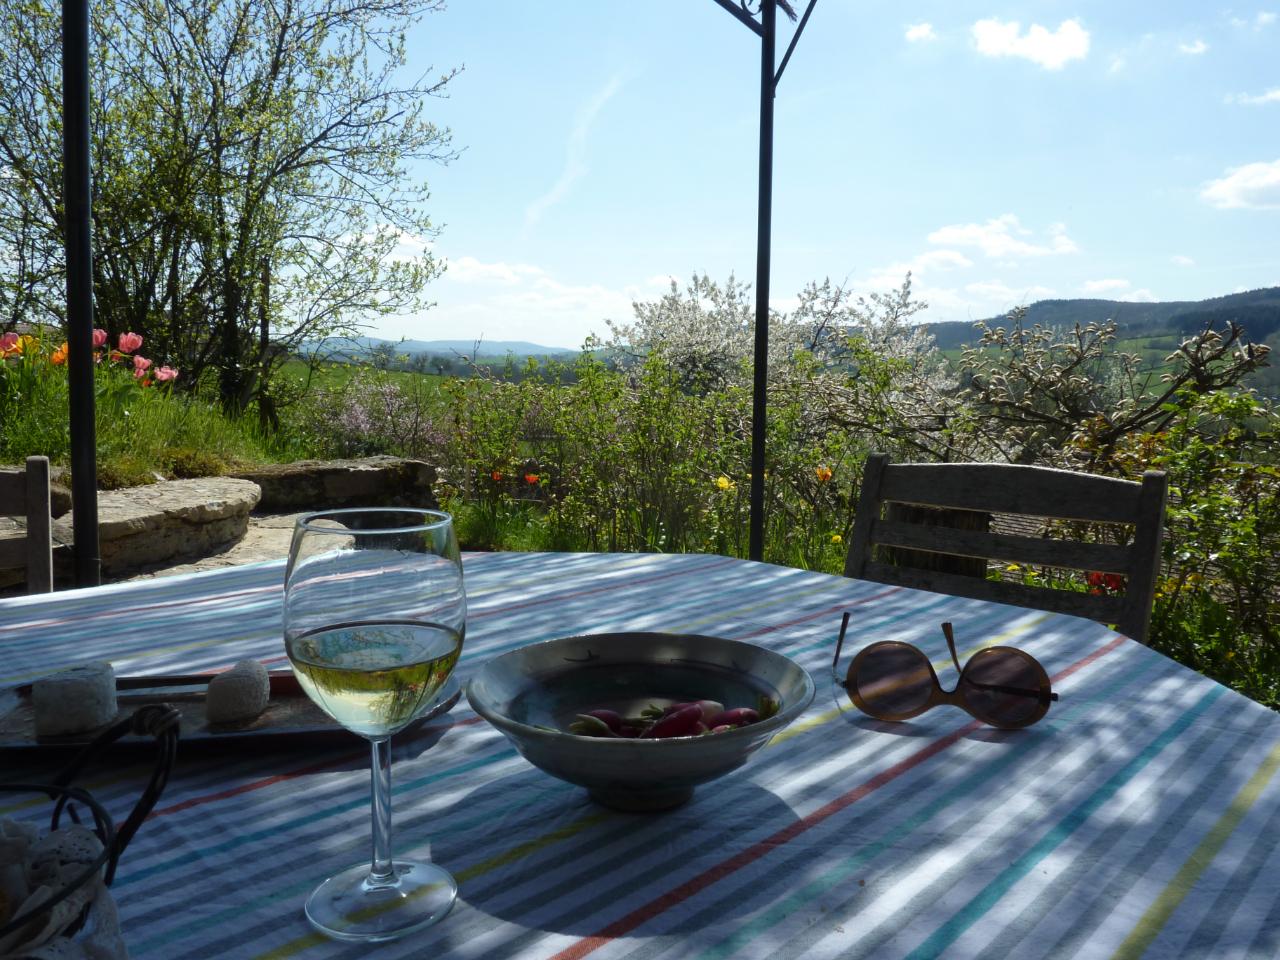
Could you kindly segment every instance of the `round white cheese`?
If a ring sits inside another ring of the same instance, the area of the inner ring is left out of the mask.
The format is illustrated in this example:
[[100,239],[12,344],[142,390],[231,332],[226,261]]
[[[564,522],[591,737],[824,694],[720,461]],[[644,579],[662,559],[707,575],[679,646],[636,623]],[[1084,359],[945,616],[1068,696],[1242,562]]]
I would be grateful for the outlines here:
[[230,670],[214,676],[208,685],[206,701],[206,715],[209,723],[214,724],[251,719],[259,715],[266,708],[269,698],[269,677],[266,669],[258,660],[242,660]]
[[109,723],[116,718],[117,710],[114,670],[109,662],[91,662],[74,667],[35,681],[32,686],[32,701],[34,710],[37,736],[54,736],[85,732]]

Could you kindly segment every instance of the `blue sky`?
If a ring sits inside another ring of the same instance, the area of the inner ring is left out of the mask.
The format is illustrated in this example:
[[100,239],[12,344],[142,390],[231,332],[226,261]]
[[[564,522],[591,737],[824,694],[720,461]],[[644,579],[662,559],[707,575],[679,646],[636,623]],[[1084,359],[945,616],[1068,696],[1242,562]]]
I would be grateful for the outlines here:
[[[1043,298],[1199,299],[1280,282],[1280,6],[1217,6],[1202,2],[893,3],[820,0],[782,80],[776,102],[772,302],[785,311],[806,282],[829,277],[864,292],[895,288],[910,269],[930,320],[976,320]],[[413,71],[466,68],[428,111],[464,151],[450,166],[421,169],[433,189],[428,210],[442,230],[433,247],[450,268],[429,290],[436,306],[420,315],[382,319],[375,332],[386,337],[515,339],[575,348],[607,318],[627,321],[633,300],[659,297],[672,277],[755,278],[759,40],[711,0],[458,1],[423,19],[408,37]],[[779,58],[795,25],[780,17]]]

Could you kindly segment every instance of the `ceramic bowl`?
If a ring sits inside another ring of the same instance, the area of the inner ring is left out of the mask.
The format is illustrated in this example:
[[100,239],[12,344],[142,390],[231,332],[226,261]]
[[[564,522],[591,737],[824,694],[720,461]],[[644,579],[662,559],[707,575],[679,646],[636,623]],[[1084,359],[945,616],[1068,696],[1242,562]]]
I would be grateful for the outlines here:
[[[504,734],[530,763],[554,777],[585,787],[595,801],[619,810],[658,810],[677,806],[690,798],[695,787],[735,770],[808,707],[816,689],[808,673],[789,658],[750,643],[696,635],[652,633],[614,633],[571,637],[530,644],[489,660],[467,686],[467,697],[473,709]],[[771,697],[781,705],[774,717],[718,734],[664,739],[597,738],[572,734],[566,729],[575,716],[590,709],[607,708],[632,717],[648,704],[662,705],[702,699],[717,700],[727,707],[755,706],[761,696]]]

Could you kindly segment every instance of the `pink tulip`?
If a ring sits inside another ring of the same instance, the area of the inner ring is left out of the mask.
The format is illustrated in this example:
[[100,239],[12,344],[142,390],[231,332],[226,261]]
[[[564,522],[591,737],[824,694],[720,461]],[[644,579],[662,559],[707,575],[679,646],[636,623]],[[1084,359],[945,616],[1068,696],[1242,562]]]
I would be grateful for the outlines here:
[[155,373],[156,380],[161,382],[174,380],[178,377],[179,371],[168,366],[161,366]]
[[131,353],[140,348],[143,342],[143,338],[136,333],[128,332],[120,335],[118,342],[119,351],[126,354]]
[[134,377],[139,379],[143,377],[148,369],[152,365],[152,361],[142,356],[133,356]]
[[93,331],[93,344],[94,348],[102,348],[108,341],[108,335],[107,331],[96,327]]

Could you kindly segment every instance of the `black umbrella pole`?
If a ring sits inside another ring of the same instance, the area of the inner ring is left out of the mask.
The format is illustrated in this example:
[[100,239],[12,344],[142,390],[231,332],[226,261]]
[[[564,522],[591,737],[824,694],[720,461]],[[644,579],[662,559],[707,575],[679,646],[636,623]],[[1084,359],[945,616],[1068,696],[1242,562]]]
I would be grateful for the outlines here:
[[776,0],[763,0],[762,7],[759,168],[758,211],[758,232],[754,361],[749,537],[749,559],[763,560],[764,528],[765,446],[767,411],[769,298],[772,166],[773,162],[774,74],[776,29]]
[[97,494],[94,378],[90,180],[89,63],[89,21],[87,0],[63,0],[63,126],[68,361],[75,584],[81,588],[100,584]]

